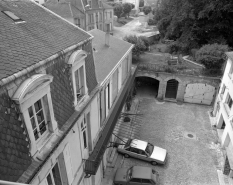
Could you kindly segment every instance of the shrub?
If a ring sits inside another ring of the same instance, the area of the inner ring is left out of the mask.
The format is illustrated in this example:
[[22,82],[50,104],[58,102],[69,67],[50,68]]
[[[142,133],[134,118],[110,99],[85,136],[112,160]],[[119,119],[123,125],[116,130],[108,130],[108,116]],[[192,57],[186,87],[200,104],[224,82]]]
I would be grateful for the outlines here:
[[149,19],[148,21],[148,25],[156,25],[156,21],[153,19]]

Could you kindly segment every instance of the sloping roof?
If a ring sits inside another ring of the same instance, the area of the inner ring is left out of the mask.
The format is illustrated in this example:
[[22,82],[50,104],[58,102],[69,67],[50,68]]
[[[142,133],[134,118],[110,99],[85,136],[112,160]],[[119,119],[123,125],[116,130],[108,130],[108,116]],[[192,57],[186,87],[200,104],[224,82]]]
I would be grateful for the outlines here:
[[95,29],[88,32],[94,36],[93,43],[92,41],[93,45],[96,71],[97,79],[99,83],[103,82],[108,75],[117,64],[127,52],[133,45],[127,42],[110,35],[109,43],[110,47],[105,46],[105,32],[102,31],[97,29]]
[[70,18],[74,17],[72,15],[71,6],[70,8],[70,3],[65,1],[61,2],[59,2],[56,0],[50,0],[45,3],[44,4],[45,7],[57,14],[64,18]]
[[[4,1],[0,1],[0,22],[1,22],[0,31],[0,79],[6,78],[7,77],[39,62],[46,59],[62,50],[86,40],[91,37],[89,34],[75,26],[63,20],[57,16],[40,6],[35,3],[28,0],[20,1],[16,1],[6,0]],[[20,18],[26,22],[15,24],[13,20],[1,12],[5,10],[11,11]]]
[[108,3],[102,2],[103,8],[106,9],[114,9],[112,6],[107,4]]

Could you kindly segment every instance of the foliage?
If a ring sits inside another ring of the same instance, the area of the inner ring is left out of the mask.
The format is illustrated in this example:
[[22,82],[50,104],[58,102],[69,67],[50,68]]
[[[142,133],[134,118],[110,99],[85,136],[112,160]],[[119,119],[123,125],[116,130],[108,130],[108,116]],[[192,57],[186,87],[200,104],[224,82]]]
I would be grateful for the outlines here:
[[139,7],[144,7],[144,0],[140,0],[139,3]]
[[152,11],[151,7],[149,6],[144,6],[143,9],[144,14],[147,15]]
[[162,37],[169,39],[176,40],[182,50],[189,50],[193,48],[198,48],[203,45],[216,43],[221,44],[228,44],[229,46],[233,46],[233,38],[229,33],[233,33],[233,27],[228,25],[231,25],[233,21],[232,11],[233,7],[233,0],[216,0],[212,1],[206,0],[158,0],[156,8],[152,11],[156,12],[153,19],[157,25]]
[[131,6],[131,10],[135,8],[135,5],[133,3],[129,3]]
[[227,45],[221,45],[214,43],[216,44],[209,44],[205,45],[199,49],[196,53],[196,58],[197,62],[202,63],[206,68],[207,69],[212,70],[212,72],[222,71],[221,70],[225,61],[224,53],[229,50]]
[[130,35],[125,37],[122,39],[132,44],[134,44],[134,47],[132,51],[133,55],[138,56],[143,53],[146,49],[146,47],[144,41],[140,38],[139,38],[134,35]]
[[123,10],[123,12],[126,16],[127,14],[129,18],[129,13],[131,12],[132,8],[131,3],[125,3],[123,5],[122,3]]
[[114,8],[114,15],[116,15],[118,19],[120,18],[123,11],[123,8],[121,4],[116,4]]
[[149,50],[148,49],[150,45],[149,39],[148,38],[144,36],[140,36],[139,39],[141,39],[143,41],[146,48],[145,50]]
[[156,25],[156,23],[154,19],[149,19],[148,21],[148,25]]

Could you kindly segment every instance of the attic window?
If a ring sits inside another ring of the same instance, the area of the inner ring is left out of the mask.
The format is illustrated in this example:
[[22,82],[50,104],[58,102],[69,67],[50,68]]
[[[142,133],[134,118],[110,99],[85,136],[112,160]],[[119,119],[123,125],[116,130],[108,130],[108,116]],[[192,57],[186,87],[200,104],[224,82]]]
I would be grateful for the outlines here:
[[13,12],[9,11],[1,11],[10,18],[16,23],[21,23],[26,22],[24,21],[20,18],[16,16]]

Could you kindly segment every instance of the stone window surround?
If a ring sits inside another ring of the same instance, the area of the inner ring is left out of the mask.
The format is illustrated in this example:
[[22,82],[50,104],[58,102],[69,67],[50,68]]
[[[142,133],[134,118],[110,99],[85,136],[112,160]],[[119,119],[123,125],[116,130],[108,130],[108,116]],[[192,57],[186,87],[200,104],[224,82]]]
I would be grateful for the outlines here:
[[[85,51],[81,50],[78,50],[73,53],[72,54],[69,59],[67,64],[71,65],[71,74],[73,90],[74,100],[74,107],[78,107],[80,101],[81,102],[86,98],[88,91],[88,89],[86,83],[86,77],[85,60],[86,56],[87,58],[87,53]],[[76,90],[75,75],[75,71],[79,69],[79,68],[83,67],[83,80],[84,96],[77,102]]]
[[[23,117],[28,133],[30,140],[30,152],[31,156],[34,156],[47,142],[52,137],[53,133],[57,131],[57,123],[54,117],[54,115],[51,95],[50,88],[50,84],[54,78],[50,75],[42,74],[36,74],[25,80],[19,87],[16,91],[12,98],[16,103],[18,105]],[[47,119],[49,119],[48,124],[48,129],[49,131],[36,141],[34,136],[32,127],[28,111],[28,108],[34,104],[38,100],[44,98],[42,97],[47,96],[47,101],[48,106]]]

